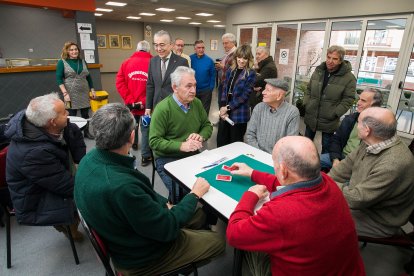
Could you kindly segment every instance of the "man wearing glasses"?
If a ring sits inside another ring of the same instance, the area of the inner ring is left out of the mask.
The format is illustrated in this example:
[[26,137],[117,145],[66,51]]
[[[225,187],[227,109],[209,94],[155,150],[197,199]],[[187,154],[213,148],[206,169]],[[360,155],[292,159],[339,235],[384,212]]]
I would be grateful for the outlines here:
[[188,67],[188,61],[172,52],[173,46],[171,36],[167,31],[161,30],[154,34],[154,46],[155,50],[158,55],[151,59],[148,72],[147,89],[147,94],[145,115],[150,115],[153,110],[158,103],[169,95],[173,93],[171,83],[170,74],[179,66],[184,66]]

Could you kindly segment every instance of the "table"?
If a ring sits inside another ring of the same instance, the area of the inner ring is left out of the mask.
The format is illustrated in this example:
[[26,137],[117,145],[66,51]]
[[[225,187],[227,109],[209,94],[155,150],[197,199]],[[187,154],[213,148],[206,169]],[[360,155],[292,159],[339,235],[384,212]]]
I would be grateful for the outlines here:
[[88,120],[81,117],[73,116],[67,116],[70,122],[76,124],[79,128],[80,129],[82,130],[86,125],[88,121],[86,121]]
[[[268,153],[242,142],[236,142],[231,144],[211,150],[206,150],[199,154],[185,158],[172,162],[166,164],[164,168],[167,174],[171,176],[178,184],[184,186],[184,189],[191,190],[196,180],[196,175],[204,171],[202,167],[210,164],[223,157],[227,157],[226,161],[232,159],[242,154],[248,155],[254,159],[273,167],[273,163],[271,155]],[[238,202],[214,187],[210,187],[210,190],[201,199],[215,209],[224,219],[228,220],[231,214],[235,208]]]
[[[168,163],[164,167],[166,173],[172,177],[174,181],[188,190],[191,190],[196,180],[196,175],[204,171],[203,167],[208,165],[224,157],[228,158],[222,161],[218,166],[222,166],[220,164],[244,154],[256,160],[268,165],[273,166],[272,158],[270,154],[242,142],[236,142],[225,146],[211,150],[206,150],[199,154]],[[219,190],[211,186],[208,192],[202,197],[201,201],[212,207],[224,221],[228,221],[231,214],[237,205],[238,202]],[[242,256],[242,251],[235,249],[234,253],[233,270],[233,275],[240,275]],[[260,208],[264,201],[260,201],[256,207],[256,209]]]

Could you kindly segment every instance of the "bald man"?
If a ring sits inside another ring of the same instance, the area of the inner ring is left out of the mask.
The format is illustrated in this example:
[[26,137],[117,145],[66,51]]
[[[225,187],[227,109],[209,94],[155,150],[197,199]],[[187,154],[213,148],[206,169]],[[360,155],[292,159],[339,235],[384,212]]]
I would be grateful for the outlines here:
[[[232,164],[238,168],[232,174],[250,177],[253,182],[258,184],[251,187],[245,192],[231,216],[226,230],[228,242],[232,246],[246,251],[243,268],[248,267],[253,275],[311,275],[365,275],[362,261],[359,252],[355,227],[347,203],[334,181],[324,173],[320,173],[319,155],[315,146],[308,138],[297,136],[288,136],[279,140],[274,147],[272,157],[274,164],[275,175],[256,171],[242,163]],[[255,207],[259,200],[268,201],[255,213]]]
[[412,171],[414,164],[414,157],[396,134],[397,123],[394,114],[388,109],[377,107],[372,107],[362,111],[358,119],[358,137],[362,140],[361,144],[336,166],[332,168],[329,175],[335,180],[342,191],[350,207],[356,226],[359,235],[374,237],[383,237],[392,236],[399,233],[400,227],[408,222],[408,218],[414,207],[414,175]]

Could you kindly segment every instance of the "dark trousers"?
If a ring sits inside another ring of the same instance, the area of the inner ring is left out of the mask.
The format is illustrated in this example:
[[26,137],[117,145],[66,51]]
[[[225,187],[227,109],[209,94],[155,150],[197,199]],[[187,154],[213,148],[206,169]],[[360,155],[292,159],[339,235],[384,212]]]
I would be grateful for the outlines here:
[[[333,134],[334,133],[330,133],[322,132],[322,149],[321,153],[323,154],[325,153],[329,153],[329,148]],[[316,131],[312,131],[308,126],[306,126],[305,135],[307,137],[313,141],[316,133]]]
[[202,103],[205,110],[206,110],[207,116],[209,115],[210,106],[211,106],[212,95],[212,91],[208,90],[204,90],[198,91],[197,90],[196,97],[199,98]]
[[225,121],[220,119],[218,128],[217,137],[217,147],[219,147],[230,144],[231,143],[239,141],[243,142],[245,133],[247,128],[247,123],[237,123],[233,126],[232,126],[228,123]]
[[89,109],[91,108],[87,107],[89,108],[73,109],[68,109],[69,116],[77,116],[77,111],[80,110],[81,117],[85,119],[88,119],[89,117]]

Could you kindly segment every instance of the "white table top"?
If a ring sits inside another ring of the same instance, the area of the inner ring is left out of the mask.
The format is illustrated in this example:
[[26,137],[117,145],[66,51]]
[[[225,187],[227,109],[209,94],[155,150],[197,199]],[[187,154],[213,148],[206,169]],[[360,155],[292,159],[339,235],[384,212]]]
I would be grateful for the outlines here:
[[[211,150],[206,150],[199,154],[172,162],[166,164],[163,168],[191,190],[196,180],[196,175],[204,171],[203,167],[216,161],[223,157],[228,157],[223,162],[234,158],[242,154],[244,154],[263,163],[273,166],[272,158],[270,154],[247,144],[240,142],[236,142],[231,144]],[[228,219],[235,208],[238,202],[215,188],[211,186],[209,191],[201,198],[226,218]]]
[[86,126],[87,122],[87,120],[81,117],[73,116],[66,116],[68,117],[70,122],[76,124],[79,128],[80,129],[81,129]]

